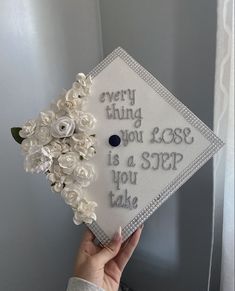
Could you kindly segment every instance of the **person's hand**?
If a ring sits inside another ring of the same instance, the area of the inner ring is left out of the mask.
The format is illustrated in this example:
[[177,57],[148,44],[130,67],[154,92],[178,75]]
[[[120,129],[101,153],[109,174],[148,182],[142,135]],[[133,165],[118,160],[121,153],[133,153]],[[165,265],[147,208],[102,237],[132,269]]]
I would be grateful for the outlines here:
[[119,286],[120,279],[125,266],[129,260],[139,241],[143,226],[136,230],[128,240],[122,244],[121,228],[115,234],[110,244],[102,248],[102,247],[97,245],[92,241],[96,238],[89,229],[86,230],[82,241],[79,249],[75,265],[74,276],[84,279],[101,287],[108,291],[117,291]]

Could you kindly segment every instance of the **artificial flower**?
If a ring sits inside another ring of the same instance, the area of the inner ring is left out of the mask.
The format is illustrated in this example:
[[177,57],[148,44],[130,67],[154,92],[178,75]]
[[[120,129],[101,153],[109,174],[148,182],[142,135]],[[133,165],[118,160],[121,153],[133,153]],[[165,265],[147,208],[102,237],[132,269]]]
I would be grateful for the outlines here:
[[93,166],[87,163],[81,162],[83,163],[78,164],[74,170],[73,173],[74,178],[81,186],[82,187],[88,187],[93,180],[94,180],[95,176],[95,174]]
[[47,179],[52,183],[51,186],[51,190],[54,192],[61,192],[65,186],[66,184],[70,184],[74,181],[72,179],[64,173],[62,168],[56,163],[58,162],[54,162],[47,174]]
[[80,111],[78,119],[76,121],[76,129],[79,131],[84,132],[92,130],[94,128],[96,121],[95,117],[90,113],[86,112]]
[[60,166],[63,170],[63,172],[67,174],[71,174],[75,168],[78,164],[79,158],[78,154],[75,152],[69,152],[64,154],[63,154],[59,156],[58,161],[58,162]]
[[76,208],[75,210],[74,208],[74,216],[73,220],[76,225],[78,225],[84,222],[85,223],[91,224],[94,220],[96,220],[95,208],[97,207],[97,203],[93,201],[88,201],[87,199],[83,198],[81,199],[80,199]]
[[58,138],[68,137],[72,135],[74,132],[75,128],[75,124],[74,120],[69,117],[65,116],[63,116],[58,119],[51,124],[51,133],[53,137]]
[[40,116],[41,124],[46,126],[51,124],[55,119],[55,113],[51,110],[49,110],[45,112],[40,112]]
[[78,73],[76,77],[76,82],[73,83],[73,85],[72,89],[74,90],[74,95],[75,93],[77,97],[84,97],[90,94],[91,82],[91,76],[87,77],[82,73]]
[[37,119],[27,121],[19,132],[20,137],[22,137],[21,144],[22,151],[25,155],[24,167],[27,172],[38,173],[45,173],[47,178],[51,184],[51,191],[60,193],[66,204],[68,204],[74,210],[74,223],[79,224],[83,222],[90,223],[96,219],[95,209],[98,205],[93,201],[88,201],[85,197],[84,188],[89,186],[95,180],[95,172],[93,166],[84,161],[92,158],[96,152],[96,140],[95,135],[92,135],[90,131],[94,128],[96,121],[95,117],[91,113],[86,112],[85,108],[91,89],[91,77],[86,77],[83,73],[79,73],[76,77],[76,82],[74,82],[72,88],[64,92],[57,101],[52,103],[50,109],[40,113]]
[[83,132],[79,132],[81,133],[74,134],[71,138],[71,144],[74,151],[78,152],[81,157],[85,159],[89,159],[93,157],[95,152],[94,146],[95,142],[95,140],[94,136],[90,136],[87,134]]
[[30,137],[24,139],[21,144],[21,149],[24,154],[27,154],[33,146],[38,145],[38,141],[34,136],[30,136]]
[[49,152],[48,150],[41,146],[33,146],[28,154],[26,155],[25,160],[24,166],[26,172],[37,173],[43,173],[47,171],[48,171],[52,164],[52,157]]
[[93,158],[96,153],[96,151],[94,147],[93,146],[89,148],[85,151],[80,153],[80,154],[83,158],[84,159],[89,160]]
[[66,94],[64,98],[60,98],[57,102],[57,108],[60,110],[72,115],[76,114],[77,111],[82,110],[84,102],[83,99],[78,98],[74,98],[74,94],[72,89],[70,89]]
[[50,128],[46,126],[38,126],[36,130],[34,135],[38,141],[39,144],[41,145],[45,145],[49,143],[52,139],[53,138],[50,131]]
[[19,134],[22,138],[26,138],[34,134],[36,127],[37,123],[36,120],[30,120],[25,123],[25,124],[19,132]]
[[66,204],[70,205],[72,208],[76,208],[78,205],[78,203],[82,196],[83,195],[81,187],[75,184],[67,186],[62,190],[61,195],[64,199]]
[[49,144],[45,146],[49,151],[52,157],[54,158],[58,158],[62,153],[62,145],[60,140],[56,139],[52,140]]

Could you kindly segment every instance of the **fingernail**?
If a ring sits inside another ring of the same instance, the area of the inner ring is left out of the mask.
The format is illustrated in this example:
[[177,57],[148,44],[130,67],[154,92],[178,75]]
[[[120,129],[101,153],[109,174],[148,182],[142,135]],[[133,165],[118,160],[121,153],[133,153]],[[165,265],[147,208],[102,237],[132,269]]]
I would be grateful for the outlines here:
[[144,227],[144,224],[143,223],[140,227],[141,231]]
[[117,231],[116,231],[113,237],[113,241],[117,241],[121,240],[122,236],[122,229],[120,225]]

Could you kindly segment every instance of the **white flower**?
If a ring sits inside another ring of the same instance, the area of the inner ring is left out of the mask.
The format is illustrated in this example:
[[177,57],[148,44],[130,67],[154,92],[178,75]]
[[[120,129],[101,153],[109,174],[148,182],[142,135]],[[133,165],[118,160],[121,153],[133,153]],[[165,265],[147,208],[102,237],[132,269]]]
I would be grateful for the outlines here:
[[95,144],[95,140],[94,136],[91,136],[83,132],[78,132],[80,133],[73,134],[71,137],[73,146],[76,145],[80,147],[88,148],[94,145]]
[[81,158],[82,157],[84,159],[88,160],[94,157],[94,156],[96,152],[95,148],[92,146],[88,148],[79,146],[76,143],[74,146],[74,150],[78,152]]
[[71,206],[72,208],[76,208],[80,199],[81,199],[82,195],[82,190],[79,185],[74,184],[66,187],[62,190],[61,195],[64,199],[66,203],[67,204]]
[[64,172],[63,174],[62,170],[59,165],[55,164],[54,163],[50,169],[50,173],[47,174],[47,179],[52,183],[51,190],[57,192],[61,192],[63,190],[64,186],[64,182],[66,178]]
[[40,114],[41,124],[46,126],[51,124],[55,119],[55,113],[51,110],[49,110],[45,112],[40,112]]
[[68,140],[67,139],[63,139],[61,142],[62,149],[62,153],[68,153],[66,152],[70,151],[70,145]]
[[36,127],[37,123],[36,120],[29,120],[29,122],[28,120],[19,132],[19,135],[23,138],[24,138],[28,137],[34,134]]
[[76,111],[81,110],[83,106],[84,102],[83,99],[79,98],[75,98],[74,94],[73,89],[70,89],[66,94],[64,98],[59,99],[56,104],[58,109],[62,111],[64,111],[70,114],[76,113]]
[[70,151],[70,146],[68,142],[70,141],[65,139],[67,138],[62,139],[64,140],[56,139],[54,139],[48,144],[46,146],[50,152],[50,153],[53,158],[57,158],[62,154],[64,154]]
[[46,149],[47,147],[50,153],[53,158],[57,158],[61,155],[62,151],[62,145],[60,141],[61,140],[59,140],[55,139],[57,140],[52,140],[46,147]]
[[62,169],[58,164],[54,163],[53,163],[52,167],[50,169],[50,173],[47,174],[47,178],[53,183],[60,181],[62,181],[62,177],[65,175],[62,170]]
[[70,108],[79,109],[83,108],[82,107],[82,106],[87,99],[85,98],[78,98],[76,93],[75,90],[71,88],[71,89],[67,91],[65,97],[65,101],[69,102],[73,102],[72,103],[70,106],[68,102],[67,106]]
[[21,148],[23,153],[27,154],[31,149],[33,146],[38,145],[38,142],[36,138],[32,136],[24,139],[23,140],[21,144]]
[[26,156],[25,159],[25,163],[24,165],[26,172],[37,173],[43,173],[47,171],[51,167],[52,163],[52,158],[50,154],[44,147],[38,146],[33,146],[30,151]]
[[91,223],[95,220],[96,220],[95,208],[97,207],[97,203],[93,201],[89,201],[84,198],[83,198],[81,199],[80,199],[76,208],[75,210],[74,208],[74,216],[73,220],[76,225],[78,225],[82,223],[83,222],[90,224]]
[[81,133],[74,134],[71,138],[71,144],[74,151],[78,152],[80,156],[81,156],[85,159],[88,159],[93,157],[95,153],[95,148],[93,147],[95,143],[95,138],[92,136],[90,136],[83,132],[79,132]]
[[95,177],[95,173],[93,168],[92,165],[91,165],[87,163],[80,163],[80,165],[79,163],[75,169],[74,168],[73,175],[75,179],[81,186],[82,187],[88,187],[92,181],[93,181]]
[[38,127],[37,128],[35,133],[35,137],[37,138],[39,144],[44,145],[48,144],[52,139],[53,138],[50,132],[50,128],[46,126],[40,126]]
[[51,188],[51,190],[57,192],[61,192],[65,186],[74,184],[74,180],[70,175],[66,175],[63,171],[63,170],[59,165],[54,162],[49,171],[50,171],[47,175],[47,179],[52,183]]
[[76,82],[74,82],[72,88],[65,92],[60,96],[58,100],[52,103],[50,109],[40,113],[37,119],[27,121],[18,134],[23,138],[21,145],[22,151],[25,155],[24,167],[27,172],[38,173],[45,173],[47,178],[51,183],[51,191],[60,192],[66,203],[71,206],[74,212],[74,223],[79,224],[83,222],[88,223],[92,223],[96,218],[95,209],[98,205],[93,201],[88,201],[84,196],[84,188],[89,186],[95,180],[95,172],[92,165],[84,161],[93,157],[95,153],[96,141],[95,137],[91,135],[90,131],[94,128],[96,121],[95,117],[91,113],[87,112],[85,107],[91,90],[91,77],[86,77],[83,73],[79,73],[76,77]]
[[96,121],[95,117],[90,113],[85,112],[81,111],[80,112],[78,118],[77,120],[76,118],[76,127],[78,131],[88,131],[93,129],[95,125]]
[[93,158],[96,153],[96,151],[94,147],[91,147],[87,149],[87,150],[82,153],[81,152],[81,156],[85,159],[88,160],[92,158]]
[[51,187],[51,189],[53,192],[57,192],[58,193],[62,191],[64,187],[64,183],[58,182],[54,183]]
[[64,117],[61,117],[52,123],[51,128],[51,135],[57,138],[69,137],[70,136],[74,133],[75,127],[75,121],[70,118],[66,116],[62,116]]
[[77,153],[73,152],[68,152],[68,153],[60,155],[59,159],[58,157],[58,162],[61,168],[63,168],[63,172],[67,174],[71,174],[77,165],[79,160],[79,157]]
[[89,160],[94,157],[94,156],[96,152],[95,148],[93,147],[87,148],[89,149],[85,148],[79,147],[81,148],[77,148],[76,150],[82,158],[81,159]]
[[92,81],[90,76],[86,78],[86,76],[82,73],[78,73],[76,77],[76,82],[73,83],[73,87],[72,88],[77,97],[80,96],[82,97],[87,96],[90,94],[90,89]]

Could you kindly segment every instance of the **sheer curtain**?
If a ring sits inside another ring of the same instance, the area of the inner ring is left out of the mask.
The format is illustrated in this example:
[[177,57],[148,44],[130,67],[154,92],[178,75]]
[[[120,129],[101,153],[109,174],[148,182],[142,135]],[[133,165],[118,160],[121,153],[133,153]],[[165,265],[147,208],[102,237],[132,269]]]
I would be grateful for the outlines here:
[[221,137],[226,144],[224,148],[216,157],[214,161],[214,195],[215,199],[214,216],[214,246],[213,257],[220,256],[216,251],[215,244],[219,245],[220,238],[222,235],[222,253],[221,264],[220,291],[230,291],[234,290],[234,0],[218,0],[217,21],[217,44],[216,65],[215,88],[214,119],[214,130],[217,135]]

